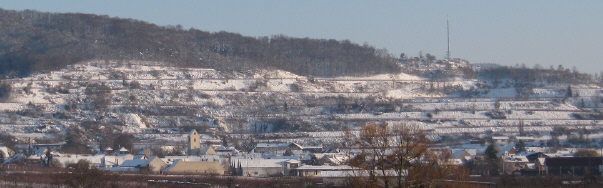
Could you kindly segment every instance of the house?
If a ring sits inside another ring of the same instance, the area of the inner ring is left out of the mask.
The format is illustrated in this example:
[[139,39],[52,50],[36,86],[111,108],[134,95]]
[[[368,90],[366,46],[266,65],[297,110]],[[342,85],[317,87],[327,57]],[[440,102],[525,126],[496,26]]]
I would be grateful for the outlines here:
[[317,145],[319,146],[302,146],[301,149],[302,147],[302,152],[305,153],[318,153],[323,151],[324,150],[322,145]]
[[110,154],[114,152],[113,148],[109,147],[107,147],[105,148],[103,153],[106,154]]
[[214,149],[212,146],[205,146],[207,147],[200,148],[198,151],[198,155],[216,155],[218,154]]
[[181,149],[179,148],[183,148],[185,153],[187,149],[188,151],[188,143],[184,142],[178,142],[174,141],[170,142],[163,141],[161,142],[149,140],[143,140],[145,141],[131,143],[133,144],[132,145],[133,150],[142,150],[149,149],[167,151],[173,151],[176,149]]
[[520,171],[527,168],[528,166],[529,161],[528,160],[525,156],[521,155],[506,155],[508,156],[503,156],[503,169],[505,174],[511,174],[515,172]]
[[33,151],[43,149],[49,149],[54,151],[59,150],[60,150],[65,143],[66,142],[58,142],[60,143],[41,144],[19,144],[15,145],[15,149],[25,151]]
[[542,158],[546,158],[549,156],[542,152],[530,152],[532,153],[528,153],[527,152],[526,157],[530,163],[535,163],[538,159]]
[[302,151],[303,147],[295,143],[258,143],[254,149],[253,148],[253,152],[257,153],[261,153],[275,155],[282,155],[289,150],[290,151],[294,154],[298,154],[302,153]]
[[119,155],[120,154],[128,154],[129,152],[129,150],[125,149],[127,148],[122,147],[117,151]]
[[158,173],[168,166],[165,162],[157,157],[152,157],[148,159],[137,159],[127,160],[122,163],[119,167],[126,168],[131,168],[138,169],[135,171],[144,172],[149,172]]
[[79,162],[80,160],[84,160],[89,162],[91,166],[98,167],[103,167],[102,159],[106,156],[104,155],[91,155],[83,154],[85,155],[77,154],[56,154],[58,155],[53,155],[53,159],[55,159],[65,166],[66,166],[70,164],[75,164]]
[[235,155],[239,153],[240,152],[233,147],[227,147],[219,145],[215,147],[214,150],[218,155]]
[[305,165],[294,169],[294,173],[292,175],[298,176],[302,176],[306,177],[311,176],[320,176],[321,173],[327,171],[349,171],[354,170],[351,166],[345,165],[334,166],[324,165],[317,166],[309,165]]
[[103,156],[100,160],[100,167],[104,167],[107,168],[120,166],[124,161],[130,160],[134,159],[134,156],[131,154],[116,154],[114,155],[103,155]]
[[172,163],[169,167],[165,168],[164,173],[171,174],[207,174],[220,175],[224,175],[226,170],[220,162],[195,161],[190,161],[178,160]]
[[300,160],[290,159],[263,159],[233,159],[234,164],[233,168],[239,169],[239,172],[234,173],[243,176],[264,177],[285,176],[290,175],[294,173],[293,169],[298,168],[301,164]]
[[139,151],[134,157],[134,159],[148,159],[154,156],[154,154],[152,150],[148,149],[146,149]]
[[164,161],[169,165],[170,165],[174,163],[179,160],[186,161],[203,161],[203,158],[199,156],[166,156],[161,159]]
[[312,153],[314,154],[309,154],[310,156],[309,160],[305,160],[304,162],[305,164],[316,165],[322,165],[326,164],[335,166],[343,164],[349,157],[343,154],[339,153]]
[[545,166],[546,174],[551,175],[567,175],[582,176],[590,174],[596,175],[600,175],[603,170],[603,158],[599,157],[556,157],[552,158],[545,158]]
[[476,157],[477,153],[477,149],[453,149],[451,150],[452,158],[461,160],[462,162],[463,163],[467,163],[465,162],[471,161]]

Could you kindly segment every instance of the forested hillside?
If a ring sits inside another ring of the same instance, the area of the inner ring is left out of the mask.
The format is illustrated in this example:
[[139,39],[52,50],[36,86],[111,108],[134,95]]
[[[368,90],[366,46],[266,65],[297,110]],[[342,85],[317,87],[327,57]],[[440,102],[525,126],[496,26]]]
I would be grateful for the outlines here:
[[326,40],[277,36],[256,38],[243,36],[235,33],[222,32],[212,33],[193,29],[185,30],[178,26],[169,26],[165,27],[130,19],[123,19],[87,14],[69,14],[47,13],[32,11],[13,11],[0,9],[0,72],[2,77],[26,76],[33,72],[56,70],[70,64],[93,59],[130,60],[139,60],[167,62],[177,66],[211,68],[222,70],[246,70],[260,68],[265,69],[270,68],[286,70],[301,75],[324,76],[353,76],[399,72],[399,67],[386,51],[365,45],[361,46],[348,41]]

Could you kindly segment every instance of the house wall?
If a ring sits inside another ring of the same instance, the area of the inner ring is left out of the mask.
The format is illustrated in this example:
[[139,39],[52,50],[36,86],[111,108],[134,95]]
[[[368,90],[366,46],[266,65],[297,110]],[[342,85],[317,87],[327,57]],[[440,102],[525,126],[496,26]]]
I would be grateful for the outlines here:
[[600,174],[599,166],[547,166],[546,169],[548,175],[571,175],[582,176],[587,174],[591,174],[598,175]]
[[149,163],[149,171],[154,172],[160,172],[160,171],[168,166],[167,164],[159,159],[155,159]]
[[224,175],[225,170],[221,163],[219,162],[192,162],[180,161],[173,167],[166,173],[177,174],[209,174]]
[[279,176],[283,175],[283,171],[282,167],[243,167],[243,176],[262,177]]

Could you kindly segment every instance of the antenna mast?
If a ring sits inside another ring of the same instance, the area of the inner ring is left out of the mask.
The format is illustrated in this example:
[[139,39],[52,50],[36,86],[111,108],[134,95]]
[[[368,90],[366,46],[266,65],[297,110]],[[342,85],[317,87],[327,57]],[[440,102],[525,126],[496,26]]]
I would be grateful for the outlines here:
[[450,36],[449,21],[447,17],[447,59],[449,60],[451,55],[450,50]]

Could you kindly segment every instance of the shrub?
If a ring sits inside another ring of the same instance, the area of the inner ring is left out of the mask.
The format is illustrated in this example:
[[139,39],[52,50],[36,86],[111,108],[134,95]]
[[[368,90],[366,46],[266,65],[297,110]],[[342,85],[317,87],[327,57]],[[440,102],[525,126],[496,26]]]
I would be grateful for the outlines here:
[[11,93],[12,87],[9,83],[4,82],[0,82],[0,101],[2,101],[6,100],[10,97]]

